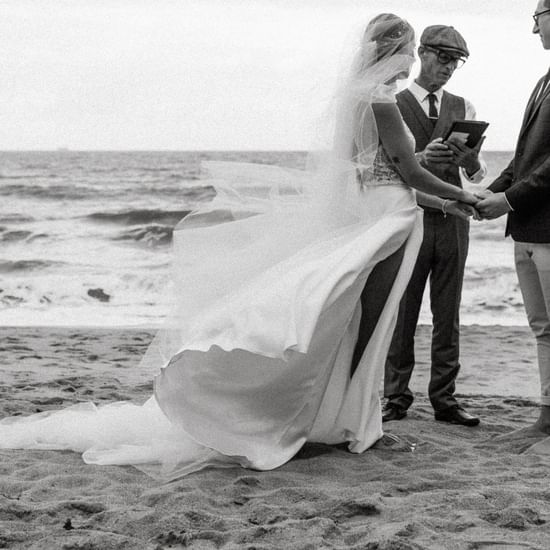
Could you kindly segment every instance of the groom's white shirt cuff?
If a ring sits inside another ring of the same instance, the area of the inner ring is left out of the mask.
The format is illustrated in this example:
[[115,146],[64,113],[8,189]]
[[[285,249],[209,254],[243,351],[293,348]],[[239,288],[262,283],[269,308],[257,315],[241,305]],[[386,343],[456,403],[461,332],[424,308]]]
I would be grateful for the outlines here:
[[504,197],[504,201],[505,200],[507,204],[510,209],[510,211],[514,211],[514,210],[509,201],[507,197],[505,192],[503,193]]

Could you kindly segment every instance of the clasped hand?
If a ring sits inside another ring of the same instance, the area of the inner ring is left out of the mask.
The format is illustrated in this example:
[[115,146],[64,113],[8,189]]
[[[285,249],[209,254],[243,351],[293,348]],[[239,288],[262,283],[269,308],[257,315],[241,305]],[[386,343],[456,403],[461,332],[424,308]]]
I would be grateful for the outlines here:
[[[485,137],[483,137],[474,148],[470,148],[460,141],[452,139],[444,142],[442,138],[437,138],[428,144],[421,154],[421,160],[426,166],[434,168],[446,165],[454,165],[464,168],[469,175],[476,173],[480,167],[478,156]],[[465,219],[472,217],[477,220],[498,218],[511,210],[504,193],[494,193],[487,189],[483,189],[472,193],[465,192],[465,199],[461,201],[447,201],[445,211],[449,213]]]
[[504,193],[494,193],[487,189],[483,189],[473,193],[465,192],[467,202],[457,201],[448,201],[447,205],[445,210],[449,213],[465,219],[472,217],[477,220],[487,220],[497,218],[509,212],[511,209],[505,197]]
[[480,200],[474,205],[479,217],[475,219],[495,219],[509,212],[511,208],[503,192],[494,193],[487,189],[483,190],[477,191],[473,194]]
[[503,193],[494,193],[488,189],[482,189],[473,193],[465,192],[465,197],[464,201],[449,200],[446,204],[445,211],[458,217],[464,219],[472,217],[476,220],[492,220],[510,212],[511,208]]

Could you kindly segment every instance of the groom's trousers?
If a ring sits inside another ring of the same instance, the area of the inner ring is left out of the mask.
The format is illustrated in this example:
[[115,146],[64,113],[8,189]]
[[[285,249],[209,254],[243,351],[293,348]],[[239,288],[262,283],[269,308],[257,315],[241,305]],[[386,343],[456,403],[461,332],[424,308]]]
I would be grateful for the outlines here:
[[514,250],[516,269],[526,311],[530,327],[536,339],[541,388],[541,405],[550,406],[550,244],[544,243],[527,243],[515,242]]
[[431,371],[428,392],[432,406],[438,412],[455,405],[455,381],[459,371],[459,312],[464,271],[469,241],[469,222],[450,215],[445,217],[442,212],[426,208],[424,214],[424,238],[411,279],[401,302],[396,326],[386,364],[385,373],[384,394],[391,403],[407,410],[414,398],[408,385],[415,365],[414,338],[426,283],[429,277],[430,301],[433,323],[431,354]]

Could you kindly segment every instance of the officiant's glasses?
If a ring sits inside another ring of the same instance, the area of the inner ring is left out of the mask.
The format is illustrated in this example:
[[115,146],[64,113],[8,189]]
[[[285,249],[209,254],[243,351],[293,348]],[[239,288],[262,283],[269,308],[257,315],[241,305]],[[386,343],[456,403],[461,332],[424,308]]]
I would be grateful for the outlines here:
[[538,22],[540,16],[547,13],[550,13],[550,9],[546,9],[546,10],[541,11],[534,14],[532,16],[536,25],[538,26],[539,23]]
[[444,65],[451,63],[451,62],[455,64],[457,69],[462,67],[467,59],[458,56],[454,56],[444,51],[434,47],[426,45],[422,45],[426,50],[431,51],[437,54],[437,58],[439,62]]

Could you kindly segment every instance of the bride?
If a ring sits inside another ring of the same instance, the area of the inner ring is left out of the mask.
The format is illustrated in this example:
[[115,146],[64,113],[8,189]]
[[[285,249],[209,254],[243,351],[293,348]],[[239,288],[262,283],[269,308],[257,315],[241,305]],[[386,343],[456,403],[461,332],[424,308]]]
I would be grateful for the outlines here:
[[153,396],[143,405],[121,402],[99,407],[87,402],[59,411],[5,419],[0,422],[0,448],[69,449],[83,453],[84,462],[96,464],[132,464],[151,475],[170,480],[208,466],[240,466],[262,470],[274,469],[291,459],[306,441],[347,444],[351,452],[362,453],[383,436],[378,390],[400,300],[410,276],[422,237],[421,211],[417,208],[415,190],[430,195],[429,204],[461,217],[473,214],[474,195],[443,182],[419,166],[415,159],[413,141],[394,102],[398,79],[406,78],[414,61],[414,32],[407,22],[393,14],[381,14],[368,23],[335,101],[334,139],[331,151],[324,152],[314,169],[305,171],[226,163],[206,163],[218,193],[214,201],[184,219],[174,230],[174,309],[141,363],[155,374]]

